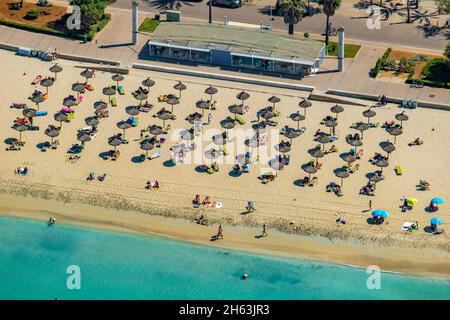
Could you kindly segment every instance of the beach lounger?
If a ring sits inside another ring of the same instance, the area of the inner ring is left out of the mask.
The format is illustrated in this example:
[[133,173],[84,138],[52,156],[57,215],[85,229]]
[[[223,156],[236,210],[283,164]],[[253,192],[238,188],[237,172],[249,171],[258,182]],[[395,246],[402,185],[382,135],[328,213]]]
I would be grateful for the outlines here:
[[124,95],[125,93],[125,91],[122,85],[119,85],[117,90],[120,95]]
[[157,151],[158,152],[155,152],[149,156],[149,160],[152,160],[157,158],[161,156],[161,152]]
[[117,107],[117,98],[116,97],[112,97],[111,99],[111,103],[112,107]]
[[403,171],[401,166],[399,165],[397,165],[394,170],[395,170],[395,172],[398,176],[403,174]]
[[240,124],[242,125],[245,124],[245,120],[243,116],[237,114],[236,117],[236,121]]

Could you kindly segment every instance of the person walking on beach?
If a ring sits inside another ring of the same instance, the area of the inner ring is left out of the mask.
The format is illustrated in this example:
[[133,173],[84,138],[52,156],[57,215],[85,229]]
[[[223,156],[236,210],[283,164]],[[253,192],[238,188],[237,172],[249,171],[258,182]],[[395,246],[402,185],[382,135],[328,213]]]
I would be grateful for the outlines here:
[[207,121],[208,125],[211,123],[212,119],[212,115],[210,112],[207,117]]
[[369,200],[369,211],[373,210],[372,209],[372,200]]
[[217,238],[218,239],[222,239],[224,238],[223,233],[222,225],[220,224],[218,229]]
[[266,231],[266,224],[264,224],[263,227],[261,237],[267,237],[268,235]]

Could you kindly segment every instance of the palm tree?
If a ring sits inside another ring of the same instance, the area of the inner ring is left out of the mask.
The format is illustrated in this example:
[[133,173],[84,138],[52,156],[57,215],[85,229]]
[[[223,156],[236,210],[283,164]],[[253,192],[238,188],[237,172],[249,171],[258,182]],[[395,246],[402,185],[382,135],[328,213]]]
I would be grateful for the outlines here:
[[303,17],[305,10],[305,4],[303,0],[282,0],[281,5],[281,12],[283,15],[285,24],[289,24],[288,25],[289,34],[294,34],[294,25],[300,22]]
[[334,15],[336,10],[338,9],[340,5],[342,0],[319,0],[319,4],[322,6],[324,14],[327,16],[326,23],[326,29],[325,44],[328,45],[329,43],[329,37],[330,17]]

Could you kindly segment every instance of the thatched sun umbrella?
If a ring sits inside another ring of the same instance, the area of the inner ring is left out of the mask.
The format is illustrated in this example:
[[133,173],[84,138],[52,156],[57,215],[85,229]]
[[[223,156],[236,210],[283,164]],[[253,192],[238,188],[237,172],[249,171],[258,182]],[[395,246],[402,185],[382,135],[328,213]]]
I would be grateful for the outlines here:
[[218,134],[213,136],[212,139],[213,142],[218,145],[224,145],[231,141],[228,136],[227,132],[223,132],[225,133]]
[[51,138],[51,144],[53,144],[54,138],[59,136],[60,132],[60,130],[53,128],[48,128],[50,129],[46,129],[45,132],[46,135]]
[[335,174],[337,177],[341,179],[341,188],[343,185],[343,181],[344,179],[349,177],[350,174],[346,171],[344,170],[340,170],[335,173]]
[[268,109],[262,109],[260,112],[260,116],[266,120],[269,120],[275,117],[276,117],[275,113],[271,111]]
[[148,151],[152,150],[154,148],[154,144],[150,143],[149,140],[145,140],[141,142],[140,147],[142,150],[146,151],[146,158],[148,158]]
[[389,162],[386,160],[380,159],[375,162],[375,166],[379,167],[380,169],[381,174],[382,172],[384,167],[388,167],[389,166]]
[[359,147],[363,145],[363,144],[362,140],[356,139],[350,139],[348,142],[350,145],[355,147],[355,153],[356,155],[357,147]]
[[369,182],[374,183],[376,189],[376,184],[379,182],[384,180],[384,177],[375,173],[372,173],[368,174],[368,176]]
[[333,140],[331,140],[331,136],[323,135],[318,138],[317,137],[317,141],[323,145],[322,150],[326,149],[325,148],[325,144],[329,143]]
[[118,146],[122,144],[123,143],[122,140],[121,140],[115,136],[108,138],[108,144],[113,147],[114,147],[114,151],[116,151]]
[[134,106],[129,106],[125,108],[126,113],[132,116],[135,116],[139,114],[139,110],[138,107]]
[[387,155],[388,160],[391,152],[392,153],[397,148],[392,143],[388,141],[383,141],[385,142],[380,143],[380,145],[383,151],[387,152],[388,156]]
[[220,151],[213,148],[206,151],[205,152],[205,157],[212,160],[219,158],[221,154]]
[[299,107],[304,109],[304,115],[306,119],[306,109],[311,107],[312,105],[312,103],[308,100],[304,98],[303,99],[299,104]]
[[356,124],[355,128],[358,132],[359,130],[361,134],[361,141],[363,138],[364,131],[368,130],[371,127],[367,124],[362,122],[360,122]]
[[46,88],[46,93],[48,94],[49,87],[51,87],[54,83],[52,79],[48,78],[44,79],[40,82],[40,85]]
[[210,86],[209,87],[205,89],[205,94],[211,95],[210,96],[210,101],[212,101],[212,96],[216,94],[217,94],[218,90],[217,88]]
[[209,109],[210,106],[208,102],[203,100],[200,100],[196,102],[196,107],[202,110],[202,115],[204,115],[204,111],[205,109]]
[[123,136],[125,139],[125,134],[127,129],[131,128],[131,124],[126,121],[121,121],[117,123],[117,127],[122,130],[123,130]]
[[404,121],[408,121],[409,119],[409,118],[404,112],[404,111],[400,113],[395,115],[396,120],[400,121],[400,126],[403,127],[402,124]]
[[345,154],[341,154],[341,159],[345,161],[346,163],[347,161],[347,165],[349,168],[350,164],[350,163],[355,162],[357,160],[356,156],[353,155],[349,153],[343,153]]
[[115,83],[116,81],[116,87],[114,88],[118,89],[119,85],[119,81],[120,82],[124,80],[124,76],[123,76],[119,74],[116,74],[111,77],[111,78]]
[[174,89],[179,91],[179,97],[178,97],[180,100],[181,96],[182,91],[187,89],[187,86],[181,82],[179,81],[175,86],[174,84]]
[[109,103],[111,103],[111,96],[115,95],[116,93],[116,89],[114,87],[110,86],[108,87],[104,87],[102,91],[104,95],[108,96],[109,100]]
[[135,95],[134,96],[135,99],[139,101],[139,105],[142,105],[142,101],[146,100],[147,98],[148,100],[148,95],[144,93],[140,93],[142,92],[139,93]]
[[370,108],[366,110],[362,113],[364,117],[368,118],[368,119],[367,123],[369,124],[370,123],[370,119],[376,115],[376,112]]
[[229,130],[234,128],[235,126],[235,121],[233,119],[229,118],[228,118],[221,121],[220,122],[220,126],[221,124],[222,128],[226,129],[227,133],[227,135]]
[[152,125],[149,129],[150,134],[154,135],[156,137],[159,135],[164,133],[164,129],[163,131],[162,127],[156,125]]
[[31,100],[31,101],[35,103],[36,105],[37,110],[39,110],[39,104],[45,101],[45,99],[43,95],[39,94],[34,96],[33,96]]
[[148,78],[142,81],[142,85],[148,88],[147,89],[149,92],[149,88],[155,85],[155,81],[154,81],[148,77]]
[[69,99],[64,99],[63,104],[64,106],[69,108],[73,107],[77,105],[77,102],[75,100]]
[[330,136],[334,127],[335,128],[338,124],[337,121],[333,120],[326,120],[324,123],[326,127],[330,128]]
[[26,131],[27,129],[28,131],[28,126],[21,124],[19,125],[17,125],[13,127],[15,130],[19,132],[19,141],[22,141],[22,132]]
[[244,110],[243,105],[239,105],[235,104],[228,107],[228,108],[231,113],[235,115],[234,119],[236,120],[237,114],[243,114],[244,112]]
[[94,109],[97,110],[102,110],[107,109],[107,103],[103,101],[98,101],[94,103]]
[[239,100],[241,100],[242,106],[244,105],[244,101],[248,99],[251,96],[247,93],[248,92],[242,91],[238,94],[237,94],[236,98]]
[[297,111],[298,112],[293,113],[289,116],[291,120],[297,122],[297,130],[299,130],[299,125],[300,121],[306,120],[304,119],[306,118],[302,115]]
[[335,113],[336,117],[337,120],[338,118],[338,114],[343,112],[344,110],[345,109],[341,106],[336,104],[336,105],[330,108],[330,112]]
[[81,133],[77,135],[77,139],[84,145],[85,142],[91,141],[92,138],[91,137],[88,133],[84,132]]
[[278,151],[282,153],[284,155],[286,153],[290,152],[291,150],[291,145],[287,143],[281,142],[278,146]]
[[165,127],[165,121],[168,120],[173,119],[173,115],[170,111],[166,110],[162,110],[157,114],[158,119],[163,120],[163,127]]
[[318,171],[317,168],[310,163],[306,163],[308,164],[304,164],[301,166],[302,170],[309,174],[309,181],[311,177],[311,174],[313,174],[317,172]]
[[78,82],[77,82],[72,85],[72,90],[76,92],[77,94],[77,101],[79,98],[79,94],[85,91],[85,88],[83,84]]
[[62,122],[68,121],[67,120],[67,116],[66,114],[61,112],[58,112],[54,114],[54,120],[60,123],[60,127],[62,127]]
[[273,104],[273,108],[275,111],[276,103],[278,103],[282,100],[280,98],[276,96],[273,96],[269,98],[268,101],[269,102]]
[[90,69],[86,69],[82,71],[81,70],[80,76],[84,78],[85,78],[85,83],[89,82],[88,81],[88,79],[92,78],[94,75],[94,71]]
[[49,69],[50,72],[54,73],[55,78],[55,82],[57,78],[57,73],[59,73],[63,71],[63,68],[57,64],[56,64],[49,68]]
[[311,151],[311,156],[315,158],[316,160],[316,164],[318,163],[318,159],[324,157],[325,153],[320,149],[315,149],[312,153]]
[[36,117],[37,112],[36,110],[31,108],[27,108],[22,111],[23,116],[26,117],[31,118]]
[[295,130],[293,129],[289,129],[285,131],[284,136],[290,139],[290,143],[292,144],[292,140],[295,138],[299,137],[300,134]]
[[191,114],[186,118],[187,122],[193,125],[197,123],[201,122],[202,116],[202,114],[196,112]]
[[280,171],[284,169],[285,164],[282,161],[281,163],[277,157],[276,159],[269,160],[269,165],[271,168],[275,170],[277,176],[278,171]]
[[173,97],[169,97],[166,101],[167,104],[171,106],[171,113],[173,113],[173,109],[174,105],[178,105],[180,103],[179,98],[178,98],[174,96]]
[[394,144],[395,146],[397,136],[401,135],[403,133],[401,129],[396,127],[394,127],[390,129],[389,128],[388,133],[393,136],[394,136]]
[[95,116],[89,116],[91,117],[87,117],[85,120],[86,125],[91,126],[97,126],[99,123],[99,121],[97,117]]

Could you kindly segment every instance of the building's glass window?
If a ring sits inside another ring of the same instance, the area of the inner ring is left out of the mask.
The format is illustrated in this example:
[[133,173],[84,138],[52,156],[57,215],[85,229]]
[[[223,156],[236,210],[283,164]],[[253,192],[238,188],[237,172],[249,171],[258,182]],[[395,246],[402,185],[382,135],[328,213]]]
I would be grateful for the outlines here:
[[273,69],[273,61],[271,60],[256,58],[254,58],[253,61],[253,66],[254,68],[263,70],[268,71],[272,71]]
[[202,62],[209,63],[210,59],[210,52],[200,51],[191,50],[191,60],[193,61],[197,61]]
[[174,58],[178,59],[189,60],[190,58],[190,53],[188,49],[174,48],[172,48],[171,51],[171,57]]
[[253,67],[252,62],[252,58],[250,57],[239,56],[233,55],[232,58],[232,64],[233,66],[242,67]]
[[151,54],[157,56],[165,57],[169,57],[170,55],[170,49],[167,47],[156,45],[151,45]]
[[287,73],[294,73],[294,64],[292,63],[283,62],[275,61],[274,64],[274,71],[278,72]]

